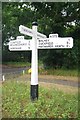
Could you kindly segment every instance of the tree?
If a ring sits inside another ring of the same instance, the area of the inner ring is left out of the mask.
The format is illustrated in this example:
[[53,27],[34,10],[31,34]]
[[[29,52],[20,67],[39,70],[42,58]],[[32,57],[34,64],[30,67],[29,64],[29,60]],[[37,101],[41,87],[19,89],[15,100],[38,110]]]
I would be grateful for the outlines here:
[[[16,39],[16,36],[21,35],[19,32],[19,26],[20,24],[24,24],[26,27],[26,25],[30,27],[31,25],[30,21],[29,23],[30,19],[30,15],[31,17],[33,13],[33,10],[32,12],[29,4],[30,3],[23,4],[25,3],[3,3],[2,6],[2,20],[3,18],[2,25],[3,39],[2,37],[3,52],[2,50],[3,61],[10,61],[12,58],[12,62],[13,60],[17,61],[16,60],[15,58],[16,56],[17,59],[18,57],[18,61],[23,60],[23,61],[27,60],[25,61],[30,61],[30,57],[29,58],[26,56],[30,56],[30,53],[28,51],[25,58],[25,52],[20,53],[20,52],[12,52],[9,51],[7,46],[4,46],[4,42],[5,44],[7,43],[12,39],[10,38],[15,39]],[[15,53],[15,55],[15,57],[14,56],[13,58],[14,54]],[[23,58],[25,59],[22,59]]]
[[[40,21],[44,19],[44,23],[42,24],[46,23],[46,28],[43,28],[47,35],[47,33],[57,33],[61,36],[72,36],[74,39],[74,45],[73,49],[69,50],[59,50],[59,54],[58,55],[58,50],[49,50],[43,51],[42,49],[42,55],[44,56],[43,59],[44,64],[47,64],[45,65],[50,67],[53,66],[53,68],[55,63],[55,66],[61,66],[69,68],[73,68],[74,66],[77,67],[78,63],[78,49],[79,43],[78,41],[80,37],[79,31],[80,33],[80,13],[79,15],[80,7],[80,2],[76,3],[40,3],[42,4],[35,3],[37,4],[33,3],[32,3],[35,7],[35,8],[39,15],[39,12],[41,16],[38,16],[41,18]],[[42,12],[43,11],[45,12]]]
[[[36,20],[38,23],[38,30],[43,33],[47,35],[47,38],[50,33],[58,33],[60,37],[72,36],[74,39],[74,46],[72,49],[68,50],[67,49],[63,50],[59,49],[61,50],[40,50],[39,57],[43,62],[46,66],[51,67],[65,67],[69,68],[70,67],[72,68],[77,66],[78,62],[78,54],[79,56],[78,47],[80,46],[79,42],[80,34],[80,2],[76,3],[64,2],[60,3],[56,2],[35,2],[29,3],[31,2],[26,3],[26,2],[24,3],[3,3],[3,12],[2,16],[3,20],[3,44],[11,39],[11,37],[15,38],[16,36],[21,35],[18,30],[19,25],[22,24],[30,28],[32,23],[32,22]],[[29,57],[25,57],[25,52],[19,54],[19,52],[15,52],[17,53],[16,55],[21,61],[21,56],[23,56],[24,60],[28,59],[29,61]],[[3,50],[3,54],[8,53],[7,55],[10,55],[10,51],[9,53],[8,50],[4,45]],[[26,53],[26,56],[29,56],[29,53]],[[6,57],[3,58],[6,59]]]

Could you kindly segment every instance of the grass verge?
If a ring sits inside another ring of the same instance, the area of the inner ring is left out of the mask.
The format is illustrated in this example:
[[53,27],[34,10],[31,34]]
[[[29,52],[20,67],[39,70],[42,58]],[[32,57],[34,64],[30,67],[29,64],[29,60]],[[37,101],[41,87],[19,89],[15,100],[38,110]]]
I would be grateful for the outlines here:
[[26,67],[30,66],[29,67],[32,65],[28,62],[6,62],[2,64],[5,65],[9,67],[23,67],[28,66]]
[[19,81],[13,80],[15,81],[10,80],[3,82],[2,91],[3,95],[2,97],[3,99],[2,104],[3,118],[52,118],[66,118],[64,119],[68,120],[68,118],[77,118],[78,116],[78,96],[75,92],[75,94],[68,93],[65,93],[60,90],[54,88],[53,86],[49,88],[41,85],[39,87],[39,97],[38,101],[36,101],[32,102],[30,99],[30,83],[25,81]]
[[63,76],[78,76],[78,70],[76,69],[71,70],[65,69],[45,69],[47,70],[43,69],[39,69],[39,73],[45,75],[50,75]]

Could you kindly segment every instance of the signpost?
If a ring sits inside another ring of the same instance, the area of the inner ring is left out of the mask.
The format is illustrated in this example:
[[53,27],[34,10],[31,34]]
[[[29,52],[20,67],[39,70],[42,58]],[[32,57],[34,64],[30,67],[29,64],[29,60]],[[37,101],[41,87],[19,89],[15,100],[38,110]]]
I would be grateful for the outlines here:
[[[31,29],[22,25],[20,25],[19,28],[20,33],[33,37],[33,32],[35,32]],[[37,33],[37,38],[46,38],[46,35],[42,34],[38,32]]]
[[70,37],[62,38],[56,37],[58,38],[49,38],[39,39],[37,43],[37,48],[40,49],[54,49],[52,48],[56,49],[57,47],[57,49],[62,48],[72,48],[73,46],[73,39]]
[[64,48],[72,48],[73,46],[73,39],[72,37],[68,37],[64,38],[58,37],[58,34],[50,34],[48,39],[46,36],[47,35],[42,34],[38,32],[37,33],[37,28],[38,24],[35,22],[33,22],[32,27],[32,29],[26,27],[22,25],[19,26],[19,29],[20,33],[24,34],[25,35],[31,36],[32,38],[32,40],[26,40],[25,41],[24,36],[17,36],[17,40],[10,41],[9,44],[9,50],[11,51],[15,51],[32,50],[32,62],[31,69],[32,67],[31,80],[31,100],[39,99],[38,98],[38,49],[56,49],[57,47],[57,49],[61,48],[59,49]]
[[58,34],[49,34],[49,38],[58,38]]
[[25,50],[29,51],[27,50],[32,50],[31,47],[32,43],[31,45],[32,41],[33,40],[24,40],[22,39],[20,40],[16,39],[18,40],[13,40],[9,42],[9,50],[12,51],[27,51]]
[[39,25],[35,22],[33,22],[32,27],[33,32],[32,43],[32,64],[31,69],[32,67],[31,78],[31,100],[38,99],[38,57],[37,44],[37,33],[36,35],[37,31],[37,26]]

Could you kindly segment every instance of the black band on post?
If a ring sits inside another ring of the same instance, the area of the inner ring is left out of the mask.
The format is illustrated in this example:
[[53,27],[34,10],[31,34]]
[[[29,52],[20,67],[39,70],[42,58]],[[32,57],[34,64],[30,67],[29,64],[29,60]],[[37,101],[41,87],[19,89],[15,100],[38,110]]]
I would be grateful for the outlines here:
[[38,99],[38,85],[31,85],[31,92],[30,90],[31,94],[31,99],[32,101]]

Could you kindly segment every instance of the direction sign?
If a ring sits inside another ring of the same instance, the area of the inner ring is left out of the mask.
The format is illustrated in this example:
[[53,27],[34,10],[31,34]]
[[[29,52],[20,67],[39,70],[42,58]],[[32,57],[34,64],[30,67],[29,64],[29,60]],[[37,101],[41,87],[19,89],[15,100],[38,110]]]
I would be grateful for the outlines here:
[[73,46],[73,41],[72,37],[61,38],[57,37],[59,38],[51,38],[39,39],[37,43],[37,48],[40,49],[52,49],[55,48],[53,49],[59,48],[57,49],[62,48],[72,48]]
[[[37,49],[52,49],[55,48],[53,49],[59,48],[57,49],[62,48],[72,48],[73,46],[73,39],[70,37],[65,38],[61,38],[57,37],[59,38],[52,38],[38,39],[37,42]],[[26,40],[25,41],[24,36],[17,36],[17,40],[10,41],[9,44],[9,50],[12,51],[25,51],[23,50],[27,51],[25,50],[29,51],[27,50],[32,50],[32,40]]]
[[24,36],[17,36],[17,38],[15,39],[20,40],[24,40]]
[[58,38],[58,34],[49,34],[49,38]]
[[22,25],[20,25],[19,28],[19,32],[25,35],[31,36],[32,38],[33,34],[33,33],[32,29],[29,28]]
[[[33,30],[29,28],[22,25],[20,25],[19,28],[20,33],[33,37]],[[45,35],[41,33],[37,32],[37,38],[46,38],[46,35]]]
[[41,33],[37,32],[37,38],[47,38],[47,36]]
[[31,47],[32,45],[31,44],[32,40],[12,40],[14,41],[10,41],[9,44],[9,50],[12,51],[21,51],[28,50],[32,50]]

